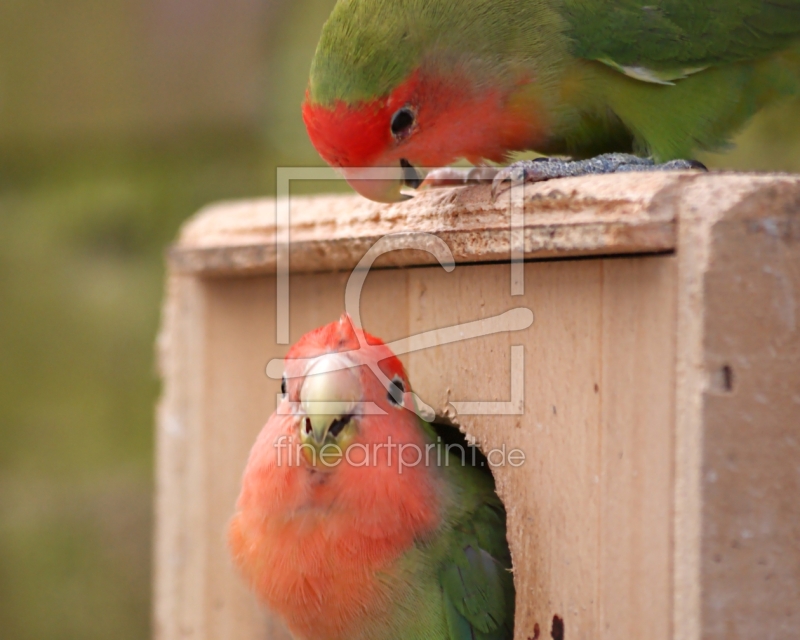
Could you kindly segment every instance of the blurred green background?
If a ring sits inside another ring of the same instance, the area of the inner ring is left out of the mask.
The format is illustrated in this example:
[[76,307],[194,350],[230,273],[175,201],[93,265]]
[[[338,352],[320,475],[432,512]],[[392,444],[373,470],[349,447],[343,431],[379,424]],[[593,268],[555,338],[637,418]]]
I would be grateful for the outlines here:
[[[0,639],[141,639],[149,636],[153,470],[153,407],[159,391],[153,353],[164,274],[163,253],[182,221],[210,200],[270,195],[277,165],[302,166],[322,164],[305,136],[299,108],[317,35],[335,0],[4,0],[0,5]],[[703,156],[712,167],[800,171],[800,102],[794,101],[762,113],[738,139],[736,149],[725,156]]]

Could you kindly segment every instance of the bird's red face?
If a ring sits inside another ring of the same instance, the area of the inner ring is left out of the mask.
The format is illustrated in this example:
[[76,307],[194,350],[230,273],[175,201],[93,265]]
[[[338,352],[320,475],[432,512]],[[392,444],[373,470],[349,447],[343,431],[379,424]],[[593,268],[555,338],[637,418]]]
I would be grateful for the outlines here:
[[330,105],[314,104],[308,95],[303,106],[303,117],[312,142],[322,157],[332,166],[340,170],[353,188],[367,198],[381,202],[395,202],[410,197],[400,192],[403,187],[417,188],[423,179],[419,169],[445,166],[462,157],[475,164],[488,160],[502,162],[511,151],[530,148],[541,139],[542,127],[536,117],[537,109],[523,98],[525,82],[507,90],[478,87],[468,79],[426,75],[418,70],[390,94],[372,101],[353,104],[340,101]]
[[283,385],[287,407],[293,407],[294,431],[303,448],[303,453],[316,471],[335,471],[350,447],[355,444],[362,446],[379,443],[387,436],[387,429],[402,441],[404,432],[410,440],[420,436],[418,420],[413,411],[414,401],[408,396],[409,382],[401,362],[381,340],[353,327],[351,319],[345,314],[341,319],[304,336],[286,355]]

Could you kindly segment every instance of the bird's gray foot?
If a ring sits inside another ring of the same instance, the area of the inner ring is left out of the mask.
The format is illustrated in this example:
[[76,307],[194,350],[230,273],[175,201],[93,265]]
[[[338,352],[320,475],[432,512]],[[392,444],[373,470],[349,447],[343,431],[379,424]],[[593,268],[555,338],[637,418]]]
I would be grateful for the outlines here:
[[694,160],[674,160],[657,165],[652,159],[619,153],[608,153],[584,160],[571,161],[545,157],[517,162],[499,170],[492,180],[492,197],[495,198],[505,182],[539,182],[559,178],[580,176],[594,174],[603,174],[624,172],[692,170],[708,171],[703,164]]

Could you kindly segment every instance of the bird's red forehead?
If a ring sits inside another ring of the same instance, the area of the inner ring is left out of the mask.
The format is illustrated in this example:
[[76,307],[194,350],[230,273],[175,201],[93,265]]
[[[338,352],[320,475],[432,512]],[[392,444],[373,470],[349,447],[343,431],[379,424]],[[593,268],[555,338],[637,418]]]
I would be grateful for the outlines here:
[[319,355],[334,352],[349,352],[354,362],[360,364],[377,363],[385,375],[391,380],[396,374],[407,381],[403,365],[383,341],[354,326],[349,316],[345,313],[339,320],[323,326],[304,335],[289,351],[286,356],[287,370],[292,360],[299,359],[304,362]]
[[311,104],[307,99],[303,106],[303,117],[311,141],[324,160],[334,167],[346,167],[371,166],[377,158],[390,143],[391,139],[388,123],[389,117],[385,101],[376,101],[372,103],[362,103],[354,106],[339,102],[331,107]]
[[332,167],[372,167],[393,144],[390,126],[392,114],[406,104],[419,89],[419,73],[415,72],[412,76],[388,95],[369,101],[364,101],[353,104],[337,101],[331,105],[313,104],[307,91],[302,109],[303,117],[310,139],[319,153]]

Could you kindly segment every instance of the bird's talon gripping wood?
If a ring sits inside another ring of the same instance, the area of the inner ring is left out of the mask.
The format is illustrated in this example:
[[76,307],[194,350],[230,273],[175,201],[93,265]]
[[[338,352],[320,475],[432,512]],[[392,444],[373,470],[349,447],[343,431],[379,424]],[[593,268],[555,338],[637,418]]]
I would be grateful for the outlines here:
[[502,187],[520,183],[530,183],[568,177],[574,177],[593,174],[603,174],[629,172],[698,170],[707,171],[706,167],[698,161],[678,159],[659,164],[648,158],[642,158],[630,154],[610,153],[585,160],[571,161],[552,158],[538,158],[515,163],[497,172],[492,183],[492,198],[496,199]]

